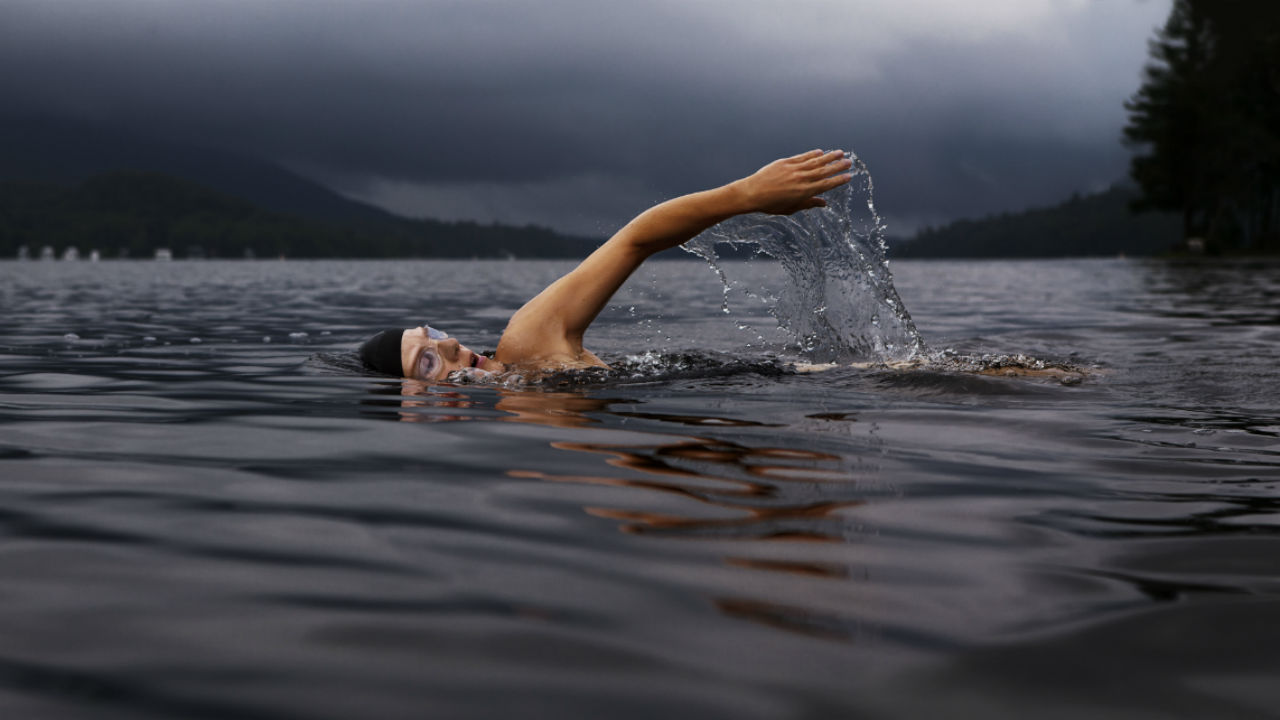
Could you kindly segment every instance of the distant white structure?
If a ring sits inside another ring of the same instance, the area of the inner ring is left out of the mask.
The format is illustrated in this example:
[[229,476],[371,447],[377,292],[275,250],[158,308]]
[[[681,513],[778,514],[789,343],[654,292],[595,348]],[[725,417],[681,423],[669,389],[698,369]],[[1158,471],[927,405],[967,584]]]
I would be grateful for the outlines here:
[[28,246],[24,244],[20,246],[17,251],[17,259],[20,261],[25,261],[30,259],[30,250]]
[[78,248],[72,246],[65,249],[62,256],[62,260],[67,261],[78,261],[80,258]]
[[154,259],[157,261],[172,261],[172,252],[167,248],[159,248],[155,250]]
[[53,248],[48,245],[44,245],[41,250],[41,260],[53,260],[55,257],[55,253]]
[[101,257],[99,252],[96,248],[90,252],[89,258],[90,262],[99,262]]

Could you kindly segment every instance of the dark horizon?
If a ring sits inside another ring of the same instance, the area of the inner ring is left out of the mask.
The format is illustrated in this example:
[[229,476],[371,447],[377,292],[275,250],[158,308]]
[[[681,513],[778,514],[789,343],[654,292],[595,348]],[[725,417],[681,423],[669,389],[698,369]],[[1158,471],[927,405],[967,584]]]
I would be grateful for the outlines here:
[[1129,153],[1120,143],[1125,100],[1139,88],[1148,40],[1169,12],[1168,0],[1111,4],[1024,2],[957,8],[945,3],[815,3],[780,9],[772,4],[599,7],[585,3],[453,5],[402,3],[253,4],[235,1],[169,7],[131,1],[42,3],[19,0],[0,6],[0,83],[8,111],[111,126],[191,145],[217,147],[280,164],[347,195],[408,216],[540,225],[576,235],[601,236],[656,200],[734,179],[775,157],[820,146],[850,148],[867,161],[876,180],[878,204],[895,236],[955,219],[1052,204],[1077,193],[1102,190],[1126,175]]

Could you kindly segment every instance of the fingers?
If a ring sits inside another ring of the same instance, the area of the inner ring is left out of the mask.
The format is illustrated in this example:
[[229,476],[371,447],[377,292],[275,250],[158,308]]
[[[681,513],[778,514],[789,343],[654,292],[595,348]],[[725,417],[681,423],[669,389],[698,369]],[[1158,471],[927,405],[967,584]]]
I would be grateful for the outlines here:
[[787,160],[798,161],[804,161],[813,159],[823,155],[823,151],[819,149],[816,149],[792,156]]
[[[845,158],[825,165],[811,172],[810,175],[816,179],[827,179],[840,176],[838,174],[850,169],[853,165],[852,160]],[[852,174],[844,173],[850,177]]]
[[854,173],[848,172],[854,164],[851,154],[841,150],[825,151],[818,149],[769,163],[750,179],[765,190],[764,195],[776,195],[776,201],[767,199],[760,203],[760,209],[765,212],[788,215],[806,209],[827,207],[827,202],[818,196],[851,181]]
[[853,176],[851,173],[842,173],[825,178],[815,183],[816,190],[814,194],[819,194],[830,190],[845,184],[851,181]]
[[805,154],[804,159],[801,164],[802,169],[809,171],[821,169],[834,163],[841,162],[846,162],[845,158],[846,154],[843,150],[833,150],[828,152],[814,151]]
[[805,177],[813,179],[825,178],[837,173],[847,170],[853,166],[853,160],[842,150],[823,151],[819,149],[800,154],[787,159],[785,162],[793,164],[794,171]]
[[792,214],[801,210],[828,207],[826,200],[818,196],[830,190],[850,182],[853,176],[849,172],[825,178],[812,184],[809,189],[813,195],[785,214]]

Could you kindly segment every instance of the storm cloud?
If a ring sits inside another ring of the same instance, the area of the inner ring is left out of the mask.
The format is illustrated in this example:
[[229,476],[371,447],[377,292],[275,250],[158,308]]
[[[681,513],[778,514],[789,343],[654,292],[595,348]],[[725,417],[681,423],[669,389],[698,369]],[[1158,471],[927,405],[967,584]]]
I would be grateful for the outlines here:
[[655,201],[742,175],[775,157],[816,147],[853,149],[870,164],[880,206],[894,230],[1053,201],[1108,185],[1125,175],[1128,154],[1119,142],[1124,101],[1138,86],[1148,38],[1169,12],[1169,1],[1011,0],[958,3],[942,0],[637,2],[633,3],[480,1],[238,0],[186,3],[133,0],[8,0],[0,5],[0,89],[10,112],[64,117],[121,127],[169,140],[225,148],[274,160],[346,193],[405,214],[539,224],[599,236]]

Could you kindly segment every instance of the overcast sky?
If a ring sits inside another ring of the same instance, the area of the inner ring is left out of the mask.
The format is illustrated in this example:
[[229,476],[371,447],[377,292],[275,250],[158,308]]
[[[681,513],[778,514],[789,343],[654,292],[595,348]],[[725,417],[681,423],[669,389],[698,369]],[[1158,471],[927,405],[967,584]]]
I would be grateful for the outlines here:
[[9,109],[70,116],[264,156],[362,199],[407,215],[538,223],[581,234],[603,235],[655,201],[739,177],[776,157],[818,147],[852,149],[869,163],[891,232],[907,232],[921,224],[1058,201],[1073,192],[1100,189],[1125,175],[1128,153],[1119,143],[1124,100],[1137,89],[1149,39],[1168,14],[1171,0],[684,0],[680,1],[442,0],[0,0],[0,95]]

